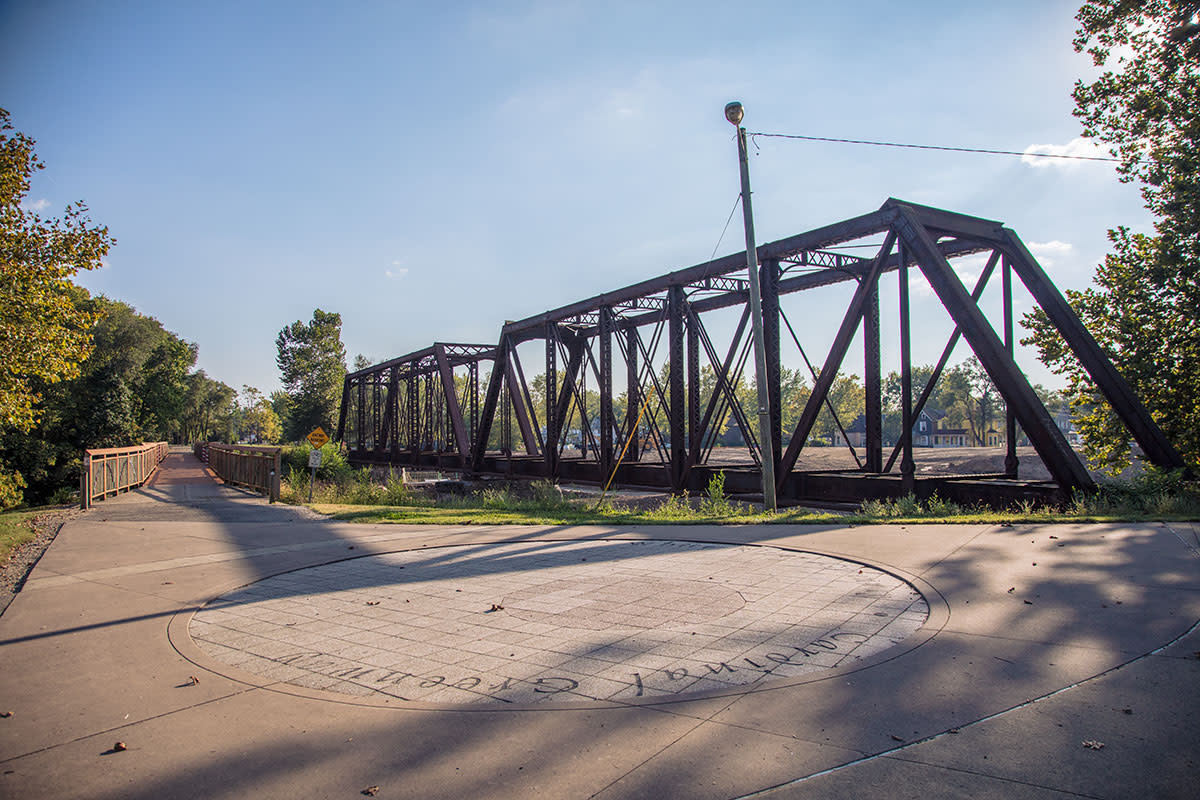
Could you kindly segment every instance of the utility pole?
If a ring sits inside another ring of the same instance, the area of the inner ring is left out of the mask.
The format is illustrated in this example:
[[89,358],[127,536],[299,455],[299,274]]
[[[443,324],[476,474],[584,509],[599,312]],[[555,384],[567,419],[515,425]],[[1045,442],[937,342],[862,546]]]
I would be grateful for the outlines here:
[[748,158],[745,128],[739,126],[745,113],[742,104],[736,101],[725,105],[725,118],[737,128],[737,142],[740,168],[741,196],[743,210],[752,325],[755,357],[764,511],[775,512],[776,506],[775,456],[772,444],[770,411],[766,369],[766,357],[761,302],[759,272],[754,231],[748,165]]

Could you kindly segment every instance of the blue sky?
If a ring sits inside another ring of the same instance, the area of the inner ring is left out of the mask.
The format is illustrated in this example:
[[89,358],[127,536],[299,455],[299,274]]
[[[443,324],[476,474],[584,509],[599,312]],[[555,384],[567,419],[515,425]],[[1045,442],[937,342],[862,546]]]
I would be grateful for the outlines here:
[[[748,130],[1018,150],[1034,145],[1068,146],[1079,134],[1069,90],[1093,68],[1071,49],[1076,4],[1068,2],[654,3],[102,3],[0,2],[0,100],[17,128],[34,137],[47,169],[38,175],[28,201],[54,212],[81,198],[118,239],[104,269],[78,279],[89,289],[129,303],[200,347],[199,366],[234,387],[278,388],[274,338],[282,327],[321,308],[342,313],[346,351],[378,361],[441,341],[494,342],[503,323],[710,258],[738,193],[736,149],[722,107],[735,98],[746,104]],[[760,139],[751,164],[758,241],[766,242],[877,208],[889,195],[1004,221],[1028,243],[1060,287],[1083,288],[1106,250],[1108,227],[1150,228],[1135,187],[1118,182],[1111,165],[1079,162],[1036,165],[1014,158]],[[916,360],[934,361],[949,330],[935,298],[916,292]],[[802,313],[812,352],[822,356],[843,308],[820,300]],[[1036,382],[1056,383],[1029,353],[1018,359]],[[718,255],[740,249],[740,216],[721,242]]]

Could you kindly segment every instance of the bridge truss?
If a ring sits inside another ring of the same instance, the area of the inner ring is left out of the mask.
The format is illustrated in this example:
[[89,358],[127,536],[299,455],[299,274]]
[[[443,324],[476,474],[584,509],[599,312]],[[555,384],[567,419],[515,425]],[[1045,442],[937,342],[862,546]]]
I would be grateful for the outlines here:
[[[772,432],[780,502],[851,501],[914,494],[973,502],[1001,503],[1018,499],[1064,499],[1073,491],[1094,489],[1092,479],[1013,358],[1013,274],[1043,309],[1152,463],[1171,468],[1184,466],[1181,458],[1016,234],[998,222],[890,199],[876,211],[758,247]],[[731,491],[753,494],[762,487],[756,411],[736,391],[753,365],[744,254],[739,252],[504,325],[496,345],[436,344],[423,350],[351,373],[345,379],[338,431],[353,463],[390,464],[591,483],[698,490],[720,469]],[[913,454],[913,428],[960,338],[969,345],[1005,403],[1005,470],[987,475],[917,475]],[[801,456],[823,407],[831,411],[845,442],[847,420],[838,420],[830,395],[854,342],[861,342],[866,426],[851,469],[799,470]],[[922,385],[912,384],[909,276],[918,270],[948,313],[954,328],[931,377]],[[899,441],[885,449],[882,394],[880,286],[889,273],[895,273],[901,384]],[[853,289],[832,343],[822,363],[811,362],[803,347],[804,317],[782,300],[841,283]],[[785,414],[781,402],[781,353],[798,349],[813,383],[804,405]],[[1053,480],[1018,481],[1017,426],[1025,433]],[[979,300],[999,270],[1003,305],[999,333],[986,316]],[[734,426],[746,444],[741,460],[713,456],[720,436]],[[973,288],[966,286],[951,262],[974,254],[987,260]],[[529,361],[541,368],[540,377],[527,381]],[[845,254],[850,248],[875,252],[868,256]]]

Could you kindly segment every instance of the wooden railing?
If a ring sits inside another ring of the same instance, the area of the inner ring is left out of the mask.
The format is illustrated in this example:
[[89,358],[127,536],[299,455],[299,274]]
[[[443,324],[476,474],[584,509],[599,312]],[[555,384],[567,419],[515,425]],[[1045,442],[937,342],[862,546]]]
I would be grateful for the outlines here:
[[273,503],[279,499],[280,489],[281,447],[237,445],[206,442],[194,444],[194,451],[197,457],[207,462],[215,474],[227,483],[239,485],[261,492]]
[[165,441],[128,447],[91,449],[84,451],[80,485],[81,491],[80,498],[81,508],[88,509],[97,501],[143,485],[153,474],[168,452],[168,445]]

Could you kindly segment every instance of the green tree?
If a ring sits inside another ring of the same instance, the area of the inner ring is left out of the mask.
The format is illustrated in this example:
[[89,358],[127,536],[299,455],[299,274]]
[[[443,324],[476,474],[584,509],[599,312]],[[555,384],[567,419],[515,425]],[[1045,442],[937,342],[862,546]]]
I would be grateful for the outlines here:
[[281,372],[283,386],[289,397],[286,435],[291,440],[298,440],[318,425],[329,429],[336,421],[346,369],[344,347],[340,339],[341,315],[319,309],[314,310],[313,319],[307,324],[299,320],[281,330],[276,341],[278,351],[277,364]]
[[[1140,182],[1145,206],[1156,218],[1154,236],[1135,234],[1122,227],[1108,232],[1114,250],[1097,269],[1093,286],[1082,292],[1067,291],[1069,302],[1148,407],[1152,415],[1189,462],[1200,465],[1200,18],[1200,4],[1177,0],[1096,0],[1084,4],[1077,16],[1080,26],[1073,44],[1077,52],[1087,52],[1105,71],[1091,83],[1079,81],[1073,92],[1085,135],[1106,143],[1119,159],[1122,180]],[[1130,437],[1042,311],[1027,314],[1022,321],[1031,334],[1023,343],[1036,345],[1042,362],[1067,379],[1073,413],[1089,460],[1116,472],[1128,464]]]
[[70,278],[79,271],[97,268],[113,243],[106,227],[92,225],[86,215],[87,208],[81,201],[67,207],[62,219],[45,219],[21,206],[29,190],[32,174],[44,166],[34,152],[35,140],[13,129],[8,112],[0,107],[0,366],[0,424],[28,431],[36,422],[37,385],[54,383],[78,375],[78,366],[91,351],[90,329],[96,317],[76,304]]
[[187,376],[183,409],[180,419],[182,435],[185,441],[209,441],[228,442],[233,440],[237,409],[235,401],[236,393],[232,388],[222,382],[211,379],[202,369]]
[[279,441],[282,431],[280,420],[271,403],[257,388],[244,385],[238,408],[237,434],[239,439],[257,443],[274,443]]

